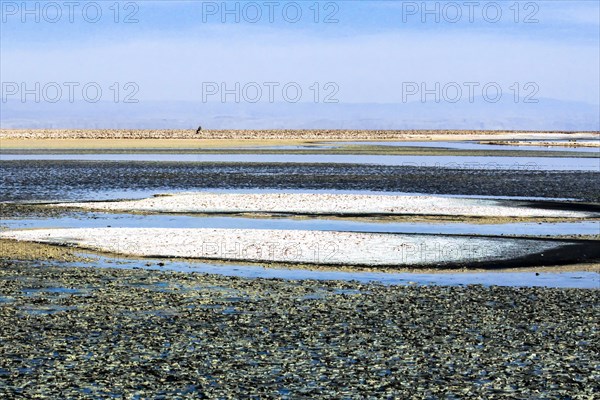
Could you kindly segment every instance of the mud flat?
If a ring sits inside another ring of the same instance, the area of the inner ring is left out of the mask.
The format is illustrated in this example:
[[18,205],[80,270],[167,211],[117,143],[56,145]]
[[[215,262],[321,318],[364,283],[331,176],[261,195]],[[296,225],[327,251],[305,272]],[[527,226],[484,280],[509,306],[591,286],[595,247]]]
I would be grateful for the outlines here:
[[[466,195],[560,198],[600,203],[600,192],[596,190],[599,172],[521,170],[485,169],[481,170],[437,168],[335,164],[301,164],[162,162],[62,161],[6,161],[0,155],[0,185],[3,201],[25,200],[29,201],[115,199],[125,199],[135,197],[148,197],[155,193],[173,190],[190,192],[217,189],[254,190],[294,190],[363,191]],[[131,195],[141,191],[142,195]]]
[[566,259],[572,263],[573,253],[593,260],[600,257],[600,250],[594,248],[597,243],[590,241],[579,243],[572,241],[502,238],[470,236],[385,234],[356,232],[231,229],[125,228],[81,228],[77,229],[40,229],[11,231],[0,233],[0,238],[75,246],[98,251],[142,257],[186,258],[242,261],[337,265],[390,266],[421,266],[492,265],[498,268],[516,265],[538,263],[551,258],[553,263],[565,262],[565,248],[570,246]]
[[53,205],[59,207],[73,207],[93,210],[186,213],[281,213],[319,215],[424,215],[451,216],[504,217],[581,218],[600,217],[600,210],[590,211],[561,210],[559,202],[553,206],[557,209],[550,208],[547,203],[540,203],[536,209],[536,202],[522,202],[457,198],[434,196],[357,195],[347,194],[293,193],[220,193],[198,192],[193,193],[163,194],[152,198],[128,201],[61,203]]

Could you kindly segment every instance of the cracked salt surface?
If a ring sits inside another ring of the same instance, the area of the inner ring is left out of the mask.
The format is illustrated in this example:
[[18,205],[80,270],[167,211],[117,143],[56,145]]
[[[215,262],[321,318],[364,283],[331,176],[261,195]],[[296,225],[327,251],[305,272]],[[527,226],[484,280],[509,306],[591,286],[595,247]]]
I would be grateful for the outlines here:
[[348,215],[380,214],[387,215],[440,215],[490,217],[536,217],[581,218],[598,217],[600,214],[596,212],[549,209],[540,207],[522,206],[515,202],[496,200],[431,196],[358,195],[353,194],[299,193],[226,193],[193,192],[185,193],[168,194],[140,200],[97,202],[61,203],[53,205],[60,207],[74,207],[97,210],[190,213],[286,213],[309,214]]
[[324,231],[233,229],[124,228],[83,228],[79,229],[47,229],[0,232],[0,237],[25,241],[75,245],[83,248],[133,256],[194,258],[262,262],[275,262],[332,265],[396,266],[431,266],[511,260],[559,248],[564,242],[524,239],[495,238],[460,236],[446,236]]

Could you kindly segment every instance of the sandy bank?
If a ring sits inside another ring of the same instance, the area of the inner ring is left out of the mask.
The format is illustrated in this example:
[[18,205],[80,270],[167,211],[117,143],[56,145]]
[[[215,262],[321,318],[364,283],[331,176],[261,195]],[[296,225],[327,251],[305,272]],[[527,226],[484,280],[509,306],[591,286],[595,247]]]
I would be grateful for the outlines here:
[[598,217],[598,213],[583,211],[574,211],[538,208],[520,206],[517,202],[511,201],[453,198],[434,196],[361,195],[347,194],[295,193],[220,193],[196,192],[160,196],[141,200],[97,202],[61,203],[52,206],[73,207],[98,210],[119,211],[190,213],[277,213],[341,215],[363,215],[367,214],[386,215],[426,215],[492,217],[537,217],[560,218],[581,218]]
[[498,139],[547,137],[556,138],[569,138],[588,137],[595,132],[537,132],[529,131],[439,130],[291,130],[204,130],[197,134],[195,129],[185,130],[108,130],[98,129],[94,130],[62,129],[0,129],[0,139],[224,139],[233,140],[242,139],[263,140],[267,139],[290,140],[379,140],[433,140]]

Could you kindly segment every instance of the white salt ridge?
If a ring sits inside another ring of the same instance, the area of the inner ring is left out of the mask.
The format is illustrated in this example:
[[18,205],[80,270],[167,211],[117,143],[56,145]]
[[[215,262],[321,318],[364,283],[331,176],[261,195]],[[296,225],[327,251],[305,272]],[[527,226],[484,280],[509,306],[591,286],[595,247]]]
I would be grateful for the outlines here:
[[519,207],[505,201],[464,198],[452,198],[437,196],[360,195],[356,194],[290,193],[221,193],[196,192],[192,193],[181,193],[138,200],[97,202],[63,203],[55,205],[97,210],[186,213],[280,213],[351,215],[372,214],[397,215],[434,215],[493,217],[537,217],[580,218],[599,217],[598,213],[581,211],[553,210],[539,208]]
[[484,261],[489,262],[507,260],[557,248],[560,244],[550,241],[449,236],[389,234],[353,232],[280,230],[232,229],[125,228],[88,228],[84,229],[49,229],[13,231],[0,233],[0,238],[56,244],[68,244],[87,249],[134,256],[191,258],[262,262],[272,262],[338,265],[393,266],[433,266],[442,264],[465,263]]

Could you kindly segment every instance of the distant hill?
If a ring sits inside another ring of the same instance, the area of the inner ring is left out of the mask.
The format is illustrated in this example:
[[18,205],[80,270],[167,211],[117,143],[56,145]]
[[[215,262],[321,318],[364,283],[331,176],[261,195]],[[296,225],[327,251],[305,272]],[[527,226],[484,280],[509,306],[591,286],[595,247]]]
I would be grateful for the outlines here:
[[1,104],[0,124],[2,128],[69,128],[92,129],[196,129],[200,124],[207,129],[449,129],[498,130],[552,130],[567,131],[576,130],[595,131],[600,130],[600,114],[598,105],[541,98],[537,104],[516,103],[506,98],[495,104],[487,103],[481,98],[476,98],[473,103],[463,102],[454,103],[414,102],[399,104],[364,104],[348,103],[326,104],[304,103],[238,103],[207,103],[142,101],[136,104],[101,102],[93,104],[84,102],[66,103],[42,103],[11,101]]

